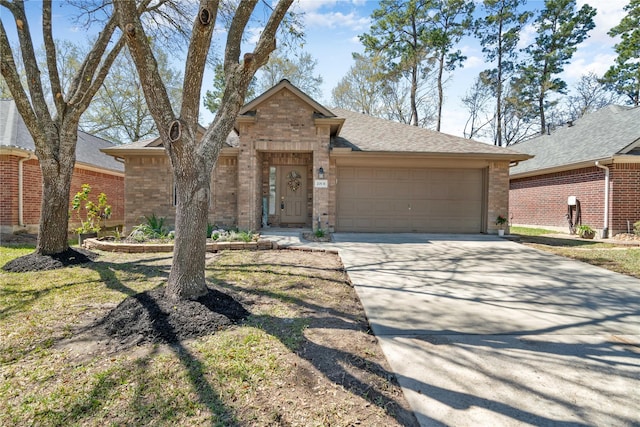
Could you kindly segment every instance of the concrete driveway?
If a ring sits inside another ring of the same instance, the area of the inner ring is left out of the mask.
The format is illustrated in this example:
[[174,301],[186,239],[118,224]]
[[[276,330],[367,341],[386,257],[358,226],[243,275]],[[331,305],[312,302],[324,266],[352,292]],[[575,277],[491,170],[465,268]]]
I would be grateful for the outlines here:
[[557,426],[640,426],[640,281],[596,267],[538,251],[497,237],[479,235],[351,234],[337,233],[334,238],[347,271],[361,299],[372,327],[421,425],[480,426],[550,425]]

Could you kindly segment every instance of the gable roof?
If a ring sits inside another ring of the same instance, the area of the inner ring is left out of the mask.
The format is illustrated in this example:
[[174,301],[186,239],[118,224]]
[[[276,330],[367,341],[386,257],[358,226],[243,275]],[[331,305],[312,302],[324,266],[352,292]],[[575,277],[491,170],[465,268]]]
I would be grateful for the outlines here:
[[609,159],[615,156],[629,154],[634,156],[640,147],[640,107],[633,107],[610,105],[577,120],[571,125],[564,126],[554,131],[549,135],[544,135],[510,146],[514,150],[536,156],[531,160],[523,163],[511,169],[511,176],[533,175],[546,170],[566,170],[583,167],[585,163]]
[[243,106],[239,112],[240,116],[244,115],[253,111],[263,102],[279,92],[286,89],[292,92],[304,102],[311,106],[316,112],[325,117],[337,117],[332,112],[295,86],[286,79],[282,79],[279,83],[269,89]]
[[375,117],[342,109],[336,108],[332,110],[338,115],[346,119],[338,136],[333,139],[333,148],[349,148],[353,151],[378,152],[425,153],[439,155],[461,155],[483,157],[490,157],[494,156],[502,158],[506,157],[512,160],[527,160],[530,156],[508,149],[427,129]]
[[[31,153],[35,153],[35,146],[34,141],[29,132],[24,121],[20,115],[13,100],[0,100],[0,140],[0,148],[13,148]],[[104,154],[99,150],[116,146],[113,143],[82,131],[78,131],[78,135],[76,149],[76,163],[82,164],[93,167],[118,172],[124,172],[124,165],[113,158]]]

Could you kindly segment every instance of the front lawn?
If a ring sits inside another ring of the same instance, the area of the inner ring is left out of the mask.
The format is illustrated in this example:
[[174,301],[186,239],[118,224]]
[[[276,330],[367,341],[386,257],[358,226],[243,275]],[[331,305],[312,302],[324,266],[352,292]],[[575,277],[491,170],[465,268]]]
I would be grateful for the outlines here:
[[567,237],[548,237],[543,235],[556,233],[548,230],[534,229],[519,227],[511,227],[511,233],[518,236],[520,242],[527,245],[549,252],[595,265],[624,274],[640,278],[640,247],[626,246],[574,238],[567,235]]
[[[0,273],[0,425],[180,425],[184,426],[349,425],[417,425],[374,337],[370,335],[364,313],[337,255],[289,251],[237,251],[208,256],[207,279],[211,287],[233,296],[252,314],[243,323],[201,338],[170,344],[145,344],[119,349],[91,334],[93,325],[128,297],[163,285],[168,273],[172,254],[125,254],[101,253],[96,261],[84,266],[34,273]],[[0,247],[0,264],[31,252],[33,248]]]

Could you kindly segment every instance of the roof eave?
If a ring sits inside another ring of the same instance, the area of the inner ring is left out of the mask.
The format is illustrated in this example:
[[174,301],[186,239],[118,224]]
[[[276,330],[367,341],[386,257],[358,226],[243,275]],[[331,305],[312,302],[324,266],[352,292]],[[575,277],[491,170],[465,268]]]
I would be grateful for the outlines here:
[[474,159],[510,161],[510,162],[527,160],[534,157],[530,155],[513,153],[466,153],[444,152],[426,152],[404,151],[354,151],[348,148],[342,147],[337,147],[331,150],[331,156],[339,157],[346,156],[377,157],[408,157],[443,158]]
[[[548,174],[572,170],[595,166],[595,162],[598,162],[603,165],[614,163],[615,159],[618,159],[623,156],[614,156],[615,157],[607,157],[579,162],[547,168],[538,169],[514,174],[510,174],[510,179],[515,179]],[[624,156],[625,157],[637,157],[635,156]]]
[[[137,155],[155,156],[166,155],[165,147],[146,147],[134,148],[115,147],[111,148],[104,148],[99,151],[117,158],[122,158],[126,156]],[[236,155],[240,152],[238,147],[223,147],[220,152],[220,155]]]

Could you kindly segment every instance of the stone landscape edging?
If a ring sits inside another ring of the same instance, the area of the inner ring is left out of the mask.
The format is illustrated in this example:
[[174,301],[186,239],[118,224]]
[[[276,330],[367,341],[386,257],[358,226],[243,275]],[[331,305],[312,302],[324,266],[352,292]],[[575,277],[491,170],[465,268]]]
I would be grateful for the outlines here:
[[[84,240],[82,247],[86,249],[93,249],[111,252],[128,253],[153,253],[172,252],[174,243],[134,243],[105,241],[94,238]],[[307,246],[297,246],[281,245],[276,242],[264,239],[260,239],[256,242],[223,242],[207,243],[206,248],[207,252],[217,252],[227,250],[273,250],[282,249],[295,250],[309,252],[324,252],[338,254],[338,250],[331,248],[319,248]]]
[[[106,241],[90,238],[83,241],[83,248],[88,249],[94,249],[112,252],[133,253],[150,253],[173,252],[174,243],[127,243]],[[277,244],[267,240],[259,240],[256,242],[223,242],[207,243],[206,248],[207,252],[216,252],[226,250],[269,250],[277,248]]]

